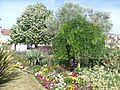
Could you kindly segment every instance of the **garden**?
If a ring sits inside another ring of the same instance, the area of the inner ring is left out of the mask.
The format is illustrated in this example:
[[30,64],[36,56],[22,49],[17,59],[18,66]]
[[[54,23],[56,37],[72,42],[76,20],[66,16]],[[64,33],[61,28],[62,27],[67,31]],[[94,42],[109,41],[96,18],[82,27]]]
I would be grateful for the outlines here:
[[[0,81],[4,79],[8,75],[12,73],[16,68],[21,70],[31,75],[36,78],[37,82],[43,86],[43,90],[47,90],[45,89],[52,90],[120,90],[120,49],[116,48],[108,47],[106,45],[106,41],[108,37],[106,33],[109,32],[112,25],[109,20],[109,16],[108,13],[97,11],[92,11],[94,10],[82,7],[78,4],[70,2],[65,4],[56,12],[56,16],[53,15],[51,10],[48,10],[43,4],[39,3],[32,5],[28,6],[22,15],[17,20],[17,26],[11,28],[12,33],[11,36],[11,43],[17,44],[21,43],[33,45],[36,47],[27,51],[22,52],[12,51],[9,48],[7,44],[3,45],[0,49]],[[49,51],[45,51],[38,48],[38,44],[51,45],[51,49]],[[88,16],[84,15],[87,13]]]

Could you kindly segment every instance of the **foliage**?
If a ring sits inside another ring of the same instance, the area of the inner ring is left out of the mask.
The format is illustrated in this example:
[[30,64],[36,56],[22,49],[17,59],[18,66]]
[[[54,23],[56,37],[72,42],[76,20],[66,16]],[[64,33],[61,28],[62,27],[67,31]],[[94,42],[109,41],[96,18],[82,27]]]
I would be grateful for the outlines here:
[[51,66],[52,65],[57,65],[57,63],[55,59],[54,60],[54,55],[52,54],[50,55],[46,54],[45,59],[47,62],[45,63]]
[[65,3],[59,8],[58,9],[56,12],[56,20],[57,20],[62,24],[64,24],[66,22],[79,16],[84,16],[85,12],[86,12],[86,8],[80,6],[78,3],[68,2],[69,3]]
[[55,89],[64,90],[77,90],[75,89],[82,90],[119,90],[120,86],[119,84],[120,82],[120,74],[115,68],[114,72],[110,70],[110,69],[103,66],[99,66],[97,65],[92,68],[76,68],[75,71],[71,72],[63,70],[63,72],[60,68],[58,64],[58,66],[50,66],[46,64],[47,65],[39,66],[40,65],[33,66],[34,72],[34,74],[37,80],[42,84],[48,89],[57,90]]
[[23,63],[27,65],[29,64],[29,61],[26,56],[26,52],[15,52],[13,56],[15,62],[19,62]]
[[31,68],[33,68],[34,72],[36,72],[40,70],[41,66],[39,65],[35,65]]
[[50,15],[50,16],[46,21],[46,26],[47,28],[45,32],[47,36],[48,35],[50,38],[49,37],[50,41],[51,42],[54,36],[57,32],[59,24],[55,19],[54,17],[56,17],[54,15]]
[[104,66],[95,66],[92,68],[79,68],[80,72],[78,73],[81,74],[81,77],[87,80],[92,82],[92,86],[96,88],[96,90],[119,90],[120,88],[120,72],[119,74],[117,70],[114,70],[114,72],[109,71],[109,68],[107,71]]
[[85,7],[79,5],[79,3],[69,2],[64,3],[57,11],[56,11],[54,16],[53,17],[48,23],[49,23],[48,26],[49,27],[48,30],[49,32],[49,30],[55,34],[58,32],[61,26],[62,25],[66,22],[79,16],[83,16],[84,17],[89,21],[93,23],[94,23],[94,24],[99,26],[103,32],[104,33],[108,33],[110,30],[112,26],[112,24],[110,20],[110,14],[107,12],[103,12],[94,10],[89,8],[85,8]]
[[103,55],[104,55],[105,45],[104,41],[104,37],[100,28],[92,23],[88,22],[85,18],[81,17],[78,17],[74,19],[69,21],[62,26],[59,32],[56,36],[53,41],[53,47],[55,58],[60,63],[67,63],[66,66],[69,66],[70,64],[69,62],[72,58],[73,60],[80,59],[81,65],[82,66],[93,66],[100,63],[100,60]]
[[110,70],[114,72],[114,70],[118,70],[119,73],[120,71],[120,50],[119,50],[115,48],[107,48],[106,46],[105,60],[102,62],[104,66],[105,66],[110,69]]
[[0,79],[11,73],[11,68],[13,67],[10,57],[11,59],[11,57],[13,53],[12,51],[6,49],[7,47],[7,46],[5,43],[4,45],[0,47]]
[[46,26],[46,22],[47,18],[53,13],[51,11],[46,8],[48,7],[45,7],[42,3],[38,3],[34,5],[29,5],[26,9],[22,14],[21,17],[17,18],[17,26],[15,26],[11,29],[12,33],[11,36],[12,42],[16,44],[19,43],[32,44],[37,45],[41,43],[45,43],[43,44],[49,43],[49,36],[46,35],[45,30],[47,28]]
[[93,22],[94,24],[99,26],[102,30],[104,33],[108,33],[111,29],[113,25],[110,20],[110,14],[111,13],[107,12],[93,11],[95,12],[91,12],[93,13],[89,15],[89,21]]
[[47,62],[44,58],[44,56],[43,52],[42,52],[39,50],[32,50],[27,52],[27,56],[30,62],[31,67],[32,66],[37,65],[42,65],[46,63]]

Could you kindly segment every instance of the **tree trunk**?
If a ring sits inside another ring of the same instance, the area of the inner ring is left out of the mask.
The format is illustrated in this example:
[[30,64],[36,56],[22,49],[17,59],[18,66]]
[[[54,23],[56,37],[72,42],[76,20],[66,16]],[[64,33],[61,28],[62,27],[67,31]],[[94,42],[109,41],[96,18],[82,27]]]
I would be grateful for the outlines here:
[[71,59],[70,52],[70,48],[69,43],[68,45],[66,38],[65,40],[66,46],[68,58],[70,60]]
[[39,45],[35,44],[35,48],[39,47],[37,46]]
[[32,49],[32,44],[30,44],[30,49]]
[[14,50],[16,50],[16,44],[14,44]]

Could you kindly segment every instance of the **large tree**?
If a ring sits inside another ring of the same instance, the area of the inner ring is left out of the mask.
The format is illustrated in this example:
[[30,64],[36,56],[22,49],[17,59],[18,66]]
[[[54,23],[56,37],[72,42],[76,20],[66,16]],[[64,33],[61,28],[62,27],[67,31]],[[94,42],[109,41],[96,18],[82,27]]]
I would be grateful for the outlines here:
[[60,29],[58,33],[53,40],[53,49],[56,60],[58,60],[59,63],[63,63],[63,64],[67,63],[68,64],[65,64],[69,66],[69,62],[72,58],[74,61],[79,58],[81,63],[81,66],[93,66],[100,63],[101,57],[103,57],[103,56],[105,52],[105,41],[104,43],[105,38],[102,32],[101,28],[94,24],[86,20],[87,19],[82,17],[78,17],[76,18],[71,20],[65,23]]
[[46,21],[52,13],[52,11],[47,9],[47,7],[45,7],[42,3],[38,3],[34,5],[29,5],[19,18],[17,18],[17,25],[11,29],[12,33],[11,36],[11,40],[12,38],[13,43],[17,44],[18,43],[33,44],[36,46],[39,44],[45,44],[49,43],[49,37],[45,32],[47,27],[46,25]]
[[[76,16],[81,16],[85,17],[88,21],[92,22],[96,25],[97,25],[102,29],[103,33],[108,33],[110,30],[112,26],[112,24],[110,20],[110,16],[108,12],[102,12],[98,11],[88,8],[83,7],[78,4],[80,3],[66,2],[68,3],[64,3],[55,13],[55,14],[54,18],[50,20],[50,24],[49,28],[51,31],[55,31],[57,32],[60,28],[60,26],[64,24],[66,22],[72,19],[78,17]],[[54,32],[53,32],[54,34],[56,33]],[[57,24],[54,24],[55,23]],[[55,25],[52,25],[53,24]]]
[[112,24],[110,20],[110,13],[109,12],[105,12],[95,11],[93,13],[93,10],[91,14],[89,14],[89,20],[100,27],[102,30],[104,34],[105,32],[105,34],[109,32],[111,30],[112,26]]

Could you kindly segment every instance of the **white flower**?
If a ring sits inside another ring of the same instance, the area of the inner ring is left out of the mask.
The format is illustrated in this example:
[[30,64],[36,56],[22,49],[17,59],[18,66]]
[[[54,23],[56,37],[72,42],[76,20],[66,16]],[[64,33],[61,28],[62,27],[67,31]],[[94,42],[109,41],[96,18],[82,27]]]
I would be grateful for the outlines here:
[[40,73],[38,72],[37,72],[33,75],[37,77],[37,75]]

